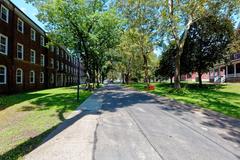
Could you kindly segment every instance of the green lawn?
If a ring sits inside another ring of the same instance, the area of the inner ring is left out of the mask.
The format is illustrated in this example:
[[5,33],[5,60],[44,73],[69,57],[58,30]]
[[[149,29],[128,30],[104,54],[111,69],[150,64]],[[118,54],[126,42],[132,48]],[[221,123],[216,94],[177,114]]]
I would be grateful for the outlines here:
[[[164,83],[154,83],[154,84],[157,88],[153,91],[148,91],[150,92],[159,95],[164,96],[186,103],[198,105],[198,106],[213,110],[224,114],[235,118],[240,118],[240,85],[239,83],[231,84],[222,84],[218,85],[208,84],[204,84],[203,88],[199,88],[197,84],[184,83],[182,84],[183,88],[179,90],[175,90],[170,84]],[[137,84],[131,84],[127,86],[129,86],[139,90],[144,90],[144,84],[140,83],[135,83]]]
[[81,102],[76,101],[76,87],[67,87],[65,88],[61,88],[44,90],[40,91],[0,97],[0,159],[8,160],[22,159],[22,156],[29,152],[39,145],[45,137],[63,121],[64,121],[67,116],[81,104],[85,99],[91,95],[91,92],[87,91],[80,91],[81,98]]

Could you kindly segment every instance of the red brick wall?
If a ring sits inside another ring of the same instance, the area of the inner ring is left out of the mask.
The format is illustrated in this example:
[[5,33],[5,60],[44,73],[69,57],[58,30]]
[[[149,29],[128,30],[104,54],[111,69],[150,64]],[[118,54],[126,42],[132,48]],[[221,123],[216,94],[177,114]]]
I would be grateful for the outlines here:
[[[66,58],[67,53],[60,46],[60,54],[57,56],[56,51],[52,52],[48,49],[40,45],[40,38],[42,34],[37,30],[41,30],[30,24],[14,12],[14,8],[9,8],[9,5],[4,4],[5,7],[9,9],[9,23],[4,22],[0,18],[0,33],[8,37],[8,56],[0,54],[0,65],[5,65],[7,68],[7,85],[0,85],[0,93],[12,93],[31,90],[38,90],[40,89],[56,87],[56,76],[59,72],[64,75],[65,84],[72,85],[68,77],[72,77],[77,76],[72,73],[69,73],[68,68],[64,67],[64,69],[57,71],[56,61],[59,60],[61,68],[61,63],[68,66],[75,67],[76,69],[76,66]],[[24,47],[24,60],[17,60],[17,43],[21,43]],[[23,71],[23,84],[16,84],[16,71],[20,67]],[[30,64],[30,50],[32,49],[36,51],[36,64]],[[17,23],[19,17],[24,23],[24,33],[17,31]],[[29,84],[29,74],[31,70],[35,70],[35,84]],[[36,31],[36,41],[31,41],[31,27]],[[45,55],[45,67],[40,66],[40,56],[41,54]],[[40,72],[44,72],[44,76],[45,80],[43,85],[40,82]],[[51,67],[50,60],[52,57],[54,60],[54,68]],[[52,72],[54,75],[54,81],[53,85],[50,81]],[[0,5],[5,2],[0,1]],[[45,36],[45,42],[47,42],[47,38]],[[62,50],[64,55],[61,55]]]

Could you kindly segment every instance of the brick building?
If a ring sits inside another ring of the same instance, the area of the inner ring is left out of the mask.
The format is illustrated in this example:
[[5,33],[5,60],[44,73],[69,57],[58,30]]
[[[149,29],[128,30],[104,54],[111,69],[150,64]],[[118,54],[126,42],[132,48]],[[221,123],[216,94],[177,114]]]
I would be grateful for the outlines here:
[[73,57],[68,53],[67,49],[61,46],[54,46],[46,47],[47,39],[46,32],[36,24],[9,0],[0,0],[0,94],[5,93],[10,93],[31,90],[36,90],[48,88],[72,85],[77,83],[78,64],[77,59]]

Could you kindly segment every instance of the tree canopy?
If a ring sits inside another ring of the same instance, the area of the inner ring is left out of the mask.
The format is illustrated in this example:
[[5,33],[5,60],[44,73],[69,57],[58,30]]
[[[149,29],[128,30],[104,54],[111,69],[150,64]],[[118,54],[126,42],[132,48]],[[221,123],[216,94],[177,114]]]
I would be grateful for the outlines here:
[[[56,43],[65,46],[81,59],[84,65],[88,83],[98,83],[102,82],[109,76],[113,79],[117,79],[121,78],[124,82],[144,80],[148,85],[154,78],[154,73],[163,77],[174,77],[175,87],[180,89],[180,75],[191,71],[204,72],[211,66],[221,60],[228,53],[238,50],[237,46],[240,41],[236,38],[232,41],[232,26],[233,18],[238,12],[240,5],[240,0],[222,0],[221,2],[209,0],[166,0],[162,1],[150,0],[123,0],[119,1],[113,0],[53,0],[49,1],[37,0],[25,0],[37,7],[39,12],[38,17],[46,26],[51,43]],[[154,52],[153,48],[167,46],[167,49],[163,49],[160,62]]]
[[37,7],[39,12],[38,18],[47,25],[45,26],[49,32],[49,37],[53,42],[67,46],[69,49],[73,50],[76,55],[82,59],[87,75],[89,74],[88,81],[95,83],[96,76],[98,77],[102,69],[103,64],[108,61],[109,55],[105,56],[104,54],[117,45],[121,32],[121,19],[117,16],[115,8],[113,7],[110,8],[105,1],[97,0],[90,1],[86,0],[57,0],[49,1],[27,0]]
[[199,84],[202,85],[202,81],[201,78],[202,74],[208,72],[210,68],[214,66],[217,63],[222,63],[230,57],[227,51],[227,46],[231,41],[233,37],[233,26],[230,20],[225,18],[221,18],[214,16],[207,16],[209,17],[204,17],[200,19],[196,22],[192,24],[189,30],[186,40],[183,52],[183,55],[186,55],[186,58],[192,71],[197,71],[199,79]]

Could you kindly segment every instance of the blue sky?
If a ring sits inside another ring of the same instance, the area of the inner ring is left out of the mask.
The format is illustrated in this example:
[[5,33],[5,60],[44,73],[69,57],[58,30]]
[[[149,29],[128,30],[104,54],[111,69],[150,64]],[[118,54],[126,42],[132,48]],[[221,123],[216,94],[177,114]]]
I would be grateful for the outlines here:
[[30,4],[27,3],[23,0],[10,0],[28,16],[42,28],[44,29],[44,25],[40,22],[38,20],[36,16],[38,12],[37,9]]

